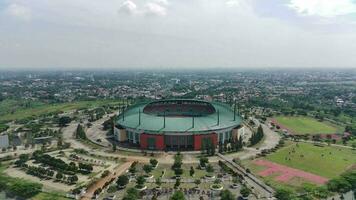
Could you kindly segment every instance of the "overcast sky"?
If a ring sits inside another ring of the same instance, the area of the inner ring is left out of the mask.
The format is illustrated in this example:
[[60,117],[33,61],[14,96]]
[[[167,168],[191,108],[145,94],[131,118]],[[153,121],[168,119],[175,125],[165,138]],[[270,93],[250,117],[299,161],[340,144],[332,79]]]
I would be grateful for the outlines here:
[[343,67],[356,68],[356,0],[350,0],[0,0],[0,69],[30,68],[49,69],[74,69],[89,68],[94,69],[113,68],[117,69],[136,68],[214,68],[218,67],[231,68],[270,67]]

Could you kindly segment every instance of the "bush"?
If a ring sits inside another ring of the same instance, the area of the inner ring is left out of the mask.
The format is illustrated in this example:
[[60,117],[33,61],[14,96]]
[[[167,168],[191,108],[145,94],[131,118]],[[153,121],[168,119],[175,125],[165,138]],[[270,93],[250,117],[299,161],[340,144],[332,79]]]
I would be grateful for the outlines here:
[[150,165],[151,163],[152,167],[156,167],[158,163],[159,162],[155,159],[150,159]]
[[276,190],[275,197],[279,200],[287,200],[294,199],[295,197],[293,191],[289,189],[285,188],[280,188]]
[[176,191],[170,198],[170,200],[185,200],[185,197],[183,192],[181,191]]
[[235,200],[236,198],[234,194],[232,194],[232,192],[226,189],[224,190],[220,193],[221,200]]
[[19,196],[25,198],[30,198],[36,195],[41,192],[42,188],[42,185],[37,183],[32,183],[25,181],[24,181],[20,180],[22,181],[17,181],[13,183],[8,185],[7,188],[9,192],[17,196]]
[[120,175],[117,180],[117,182],[116,182],[119,187],[121,187],[125,186],[129,183],[129,179],[128,176],[124,175]]

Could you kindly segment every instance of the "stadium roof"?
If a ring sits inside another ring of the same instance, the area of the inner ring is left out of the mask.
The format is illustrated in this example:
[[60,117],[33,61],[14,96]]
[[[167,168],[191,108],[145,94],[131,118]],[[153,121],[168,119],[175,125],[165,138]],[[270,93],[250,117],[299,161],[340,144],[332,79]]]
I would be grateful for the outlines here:
[[[216,112],[212,114],[207,115],[198,117],[194,117],[194,128],[193,125],[193,117],[171,116],[167,117],[148,114],[142,112],[144,108],[148,103],[143,103],[134,105],[125,110],[124,117],[121,113],[118,118],[117,123],[118,124],[125,128],[128,128],[142,130],[143,132],[154,133],[166,133],[168,132],[175,133],[179,132],[200,133],[215,131],[229,128],[233,128],[241,124],[242,120],[241,117],[237,116],[234,121],[234,112],[228,105],[220,103],[215,102],[211,102],[211,105],[215,107]],[[217,122],[219,117],[219,123]],[[163,125],[165,120],[165,126]]]

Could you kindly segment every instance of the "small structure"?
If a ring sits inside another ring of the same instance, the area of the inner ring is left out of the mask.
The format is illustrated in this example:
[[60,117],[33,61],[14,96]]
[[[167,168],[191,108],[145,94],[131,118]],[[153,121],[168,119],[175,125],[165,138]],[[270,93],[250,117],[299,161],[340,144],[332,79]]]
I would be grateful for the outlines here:
[[0,148],[8,148],[9,146],[9,139],[8,135],[0,135]]

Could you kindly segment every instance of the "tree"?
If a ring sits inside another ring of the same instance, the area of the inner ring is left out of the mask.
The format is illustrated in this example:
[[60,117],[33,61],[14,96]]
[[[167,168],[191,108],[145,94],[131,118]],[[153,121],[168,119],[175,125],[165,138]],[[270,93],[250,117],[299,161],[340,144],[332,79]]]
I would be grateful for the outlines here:
[[246,198],[251,194],[251,190],[244,185],[243,185],[240,191],[240,194],[245,198]]
[[103,178],[109,175],[110,173],[110,171],[109,170],[105,170],[102,174],[101,177]]
[[91,164],[79,163],[79,166],[78,167],[82,172],[89,173],[93,170],[93,166]]
[[133,162],[129,169],[129,172],[133,174],[136,173],[137,169],[136,171],[136,164],[138,164],[134,162],[134,164]]
[[72,184],[77,182],[78,181],[78,177],[75,175],[68,177],[68,181]]
[[285,188],[280,188],[276,190],[275,197],[279,200],[290,200],[295,198],[294,192],[292,190]]
[[345,193],[351,190],[352,189],[352,185],[343,177],[339,177],[341,178],[337,178],[330,180],[327,184],[328,191],[329,190],[333,192],[344,193]]
[[126,193],[126,194],[123,198],[123,200],[135,200],[139,199],[139,195],[138,191],[134,188],[129,188]]
[[117,148],[115,141],[112,146],[113,151],[116,152]]
[[159,187],[160,187],[162,183],[161,178],[157,178],[155,181],[156,185]]
[[63,141],[62,137],[59,137],[57,141],[57,147],[60,148],[63,146]]
[[185,200],[185,197],[183,192],[181,191],[176,191],[170,198],[170,200]]
[[159,162],[155,159],[150,159],[150,165],[151,163],[152,167],[156,167],[158,163]]
[[146,181],[144,177],[143,176],[139,176],[137,179],[137,187],[139,188],[143,188]]
[[120,175],[117,180],[116,183],[118,186],[118,187],[122,187],[126,186],[129,182],[129,180],[128,176],[124,175]]
[[197,187],[201,184],[201,180],[199,179],[197,179],[193,182],[196,184],[196,188]]
[[56,179],[58,180],[62,180],[63,178],[63,174],[60,172],[59,171],[56,175]]
[[181,168],[175,168],[174,171],[175,175],[178,176],[182,175],[183,173],[183,169]]
[[9,187],[9,192],[18,196],[28,199],[36,195],[41,192],[42,188],[42,184],[35,183],[31,183],[26,181],[17,181],[10,185]]
[[209,173],[213,173],[214,171],[214,169],[212,165],[210,164],[209,163],[206,167],[206,171]]
[[147,174],[149,174],[152,170],[152,165],[145,165],[144,164],[143,169],[146,173]]
[[79,123],[76,130],[76,134],[75,134],[77,139],[87,139],[86,134],[82,125],[80,124]]
[[251,137],[250,140],[250,145],[252,146],[260,142],[261,140],[264,136],[264,132],[262,126],[260,125],[257,130],[257,132],[254,132]]
[[179,187],[181,182],[180,183],[180,179],[176,179],[176,181],[174,187],[174,188],[178,188]]
[[71,122],[71,118],[67,116],[62,116],[64,117],[60,117],[58,122],[60,127],[64,127]]
[[190,169],[190,176],[194,176],[195,171],[193,166],[191,166]]
[[202,167],[206,167],[206,164],[210,162],[209,161],[207,157],[201,157],[199,161],[200,161],[200,166]]
[[230,190],[224,189],[226,190],[223,190],[220,194],[221,200],[236,200],[236,196],[233,194],[232,193]]

